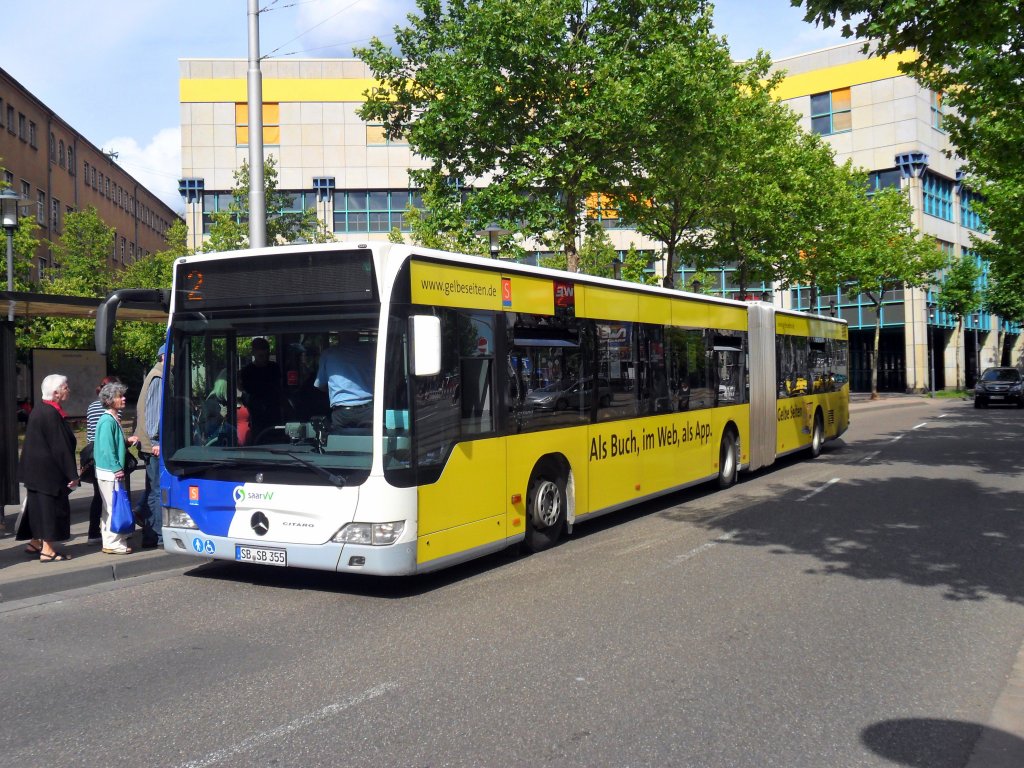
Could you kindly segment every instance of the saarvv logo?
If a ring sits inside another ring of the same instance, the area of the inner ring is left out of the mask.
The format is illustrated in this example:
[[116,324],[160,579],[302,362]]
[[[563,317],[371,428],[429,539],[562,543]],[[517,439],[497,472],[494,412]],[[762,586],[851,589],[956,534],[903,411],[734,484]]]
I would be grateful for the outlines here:
[[272,500],[274,493],[273,491],[265,491],[261,492],[255,491],[248,491],[242,486],[236,486],[233,491],[233,498],[237,505],[247,501],[249,502],[268,501]]

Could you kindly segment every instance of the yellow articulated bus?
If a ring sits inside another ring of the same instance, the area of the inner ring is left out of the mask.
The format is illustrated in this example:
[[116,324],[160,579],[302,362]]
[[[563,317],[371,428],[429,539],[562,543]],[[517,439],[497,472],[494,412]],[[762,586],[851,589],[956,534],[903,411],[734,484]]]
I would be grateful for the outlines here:
[[[768,466],[779,456],[804,449],[814,456],[848,427],[848,334],[844,321],[780,310],[764,302],[740,302],[414,247],[368,242],[288,247],[179,258],[171,296],[161,433],[161,465],[165,548],[174,552],[253,563],[386,575],[425,573],[520,543],[533,552],[550,546],[581,521],[708,480],[728,488],[742,471]],[[114,311],[103,313],[97,336],[108,335]]]

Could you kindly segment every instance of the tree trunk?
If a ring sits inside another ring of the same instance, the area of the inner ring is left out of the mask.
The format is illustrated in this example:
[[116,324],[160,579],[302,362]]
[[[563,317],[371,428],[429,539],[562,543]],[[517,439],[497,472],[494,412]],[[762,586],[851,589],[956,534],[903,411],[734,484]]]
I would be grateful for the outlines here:
[[[956,388],[961,389],[961,373],[960,356],[959,351],[961,342],[963,338],[963,318],[959,316],[957,326],[957,341],[954,345],[956,360]],[[965,379],[963,388],[966,389],[966,382]],[[966,357],[966,349],[964,346],[964,352]]]
[[665,252],[665,276],[662,283],[662,287],[671,289],[675,287],[674,280],[675,249],[673,245],[667,244]]
[[879,399],[878,388],[878,363],[880,343],[881,315],[882,305],[881,300],[875,304],[876,312],[876,320],[871,363],[871,390],[870,399],[874,400]]

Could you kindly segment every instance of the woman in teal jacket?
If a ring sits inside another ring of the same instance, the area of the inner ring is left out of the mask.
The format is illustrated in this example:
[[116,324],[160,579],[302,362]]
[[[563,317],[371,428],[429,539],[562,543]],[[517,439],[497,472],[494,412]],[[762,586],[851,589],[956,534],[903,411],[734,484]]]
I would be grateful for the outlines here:
[[[119,382],[110,382],[101,388],[98,396],[104,411],[96,426],[94,448],[95,472],[104,507],[101,516],[102,551],[108,554],[121,555],[130,554],[133,550],[128,545],[129,534],[116,534],[110,530],[113,492],[116,485],[125,481],[126,442],[118,415],[125,406],[125,395],[127,388]],[[138,438],[132,437],[130,441],[135,442]]]

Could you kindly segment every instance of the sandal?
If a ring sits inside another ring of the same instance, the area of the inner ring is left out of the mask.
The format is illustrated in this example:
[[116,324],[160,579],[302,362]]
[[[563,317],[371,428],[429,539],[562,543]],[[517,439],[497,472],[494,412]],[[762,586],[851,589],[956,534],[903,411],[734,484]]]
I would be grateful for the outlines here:
[[132,548],[128,547],[123,548],[104,548],[101,550],[104,554],[117,555],[127,555],[133,552]]
[[38,556],[42,553],[42,548],[29,543],[24,550],[25,553],[31,555]]
[[41,552],[38,559],[42,562],[52,562],[67,561],[72,559],[72,557],[65,553],[54,551],[55,552],[49,555]]

